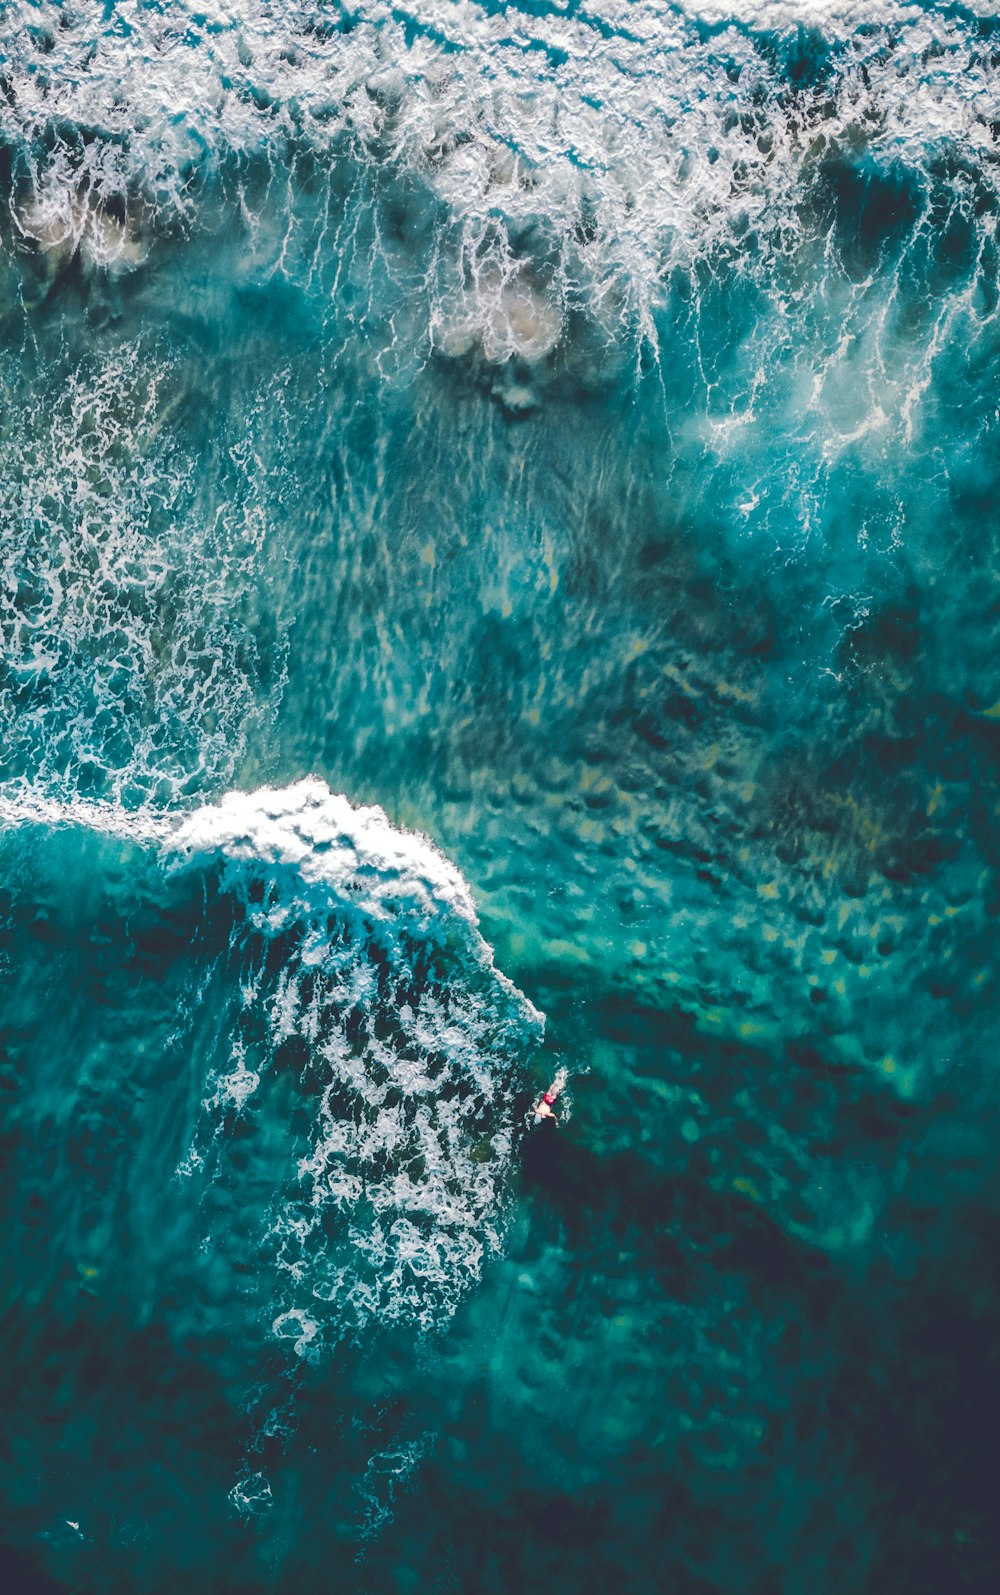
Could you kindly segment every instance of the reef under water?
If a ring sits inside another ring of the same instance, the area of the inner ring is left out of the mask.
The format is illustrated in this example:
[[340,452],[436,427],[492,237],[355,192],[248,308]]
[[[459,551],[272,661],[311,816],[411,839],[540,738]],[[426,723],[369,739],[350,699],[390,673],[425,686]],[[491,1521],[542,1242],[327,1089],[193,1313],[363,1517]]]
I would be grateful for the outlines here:
[[[995,1461],[1000,1427],[1000,939],[1000,10],[982,0],[433,0],[411,9],[370,0],[15,0],[0,11],[0,1403],[0,1568],[11,1587],[85,1594],[388,1592],[938,1595],[1000,1588]],[[560,1069],[559,1125],[534,1124],[530,1108]]]

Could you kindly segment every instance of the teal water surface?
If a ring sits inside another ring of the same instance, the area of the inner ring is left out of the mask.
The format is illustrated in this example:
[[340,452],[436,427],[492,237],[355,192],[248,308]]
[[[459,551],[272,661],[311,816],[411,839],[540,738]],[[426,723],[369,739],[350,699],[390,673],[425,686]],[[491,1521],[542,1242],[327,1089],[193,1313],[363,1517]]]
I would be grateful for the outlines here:
[[[3,1109],[0,1520],[12,1578],[75,1592],[191,1590],[913,1592],[995,1588],[998,1276],[1000,621],[997,23],[982,6],[505,6],[196,8],[135,1],[93,9],[19,3],[0,24],[0,946]],[[530,1128],[531,1103],[561,1066],[570,1076],[560,1128]]]

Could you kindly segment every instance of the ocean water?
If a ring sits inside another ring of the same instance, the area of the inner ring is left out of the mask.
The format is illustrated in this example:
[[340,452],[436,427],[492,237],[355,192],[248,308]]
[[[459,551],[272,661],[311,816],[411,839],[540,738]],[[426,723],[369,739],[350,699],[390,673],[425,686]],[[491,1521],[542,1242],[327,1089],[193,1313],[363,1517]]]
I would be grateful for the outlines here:
[[[15,0],[0,10],[0,1280],[0,1531],[8,1587],[87,1594],[191,1592],[668,1591],[673,1595],[944,1595],[998,1587],[997,1450],[1000,1427],[1000,1001],[1000,9],[926,0],[429,0],[416,8],[323,0]],[[531,1105],[561,1068],[560,1126],[532,1127]]]

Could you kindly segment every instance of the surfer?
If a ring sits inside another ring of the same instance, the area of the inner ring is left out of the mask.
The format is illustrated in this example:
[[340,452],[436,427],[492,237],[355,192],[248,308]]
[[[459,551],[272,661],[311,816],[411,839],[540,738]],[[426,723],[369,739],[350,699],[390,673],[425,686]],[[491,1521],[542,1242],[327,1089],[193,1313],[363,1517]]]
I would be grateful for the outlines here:
[[554,1110],[554,1105],[566,1083],[566,1070],[559,1070],[553,1082],[533,1108],[535,1125],[539,1124],[544,1120],[550,1120],[554,1123],[558,1123],[558,1116]]

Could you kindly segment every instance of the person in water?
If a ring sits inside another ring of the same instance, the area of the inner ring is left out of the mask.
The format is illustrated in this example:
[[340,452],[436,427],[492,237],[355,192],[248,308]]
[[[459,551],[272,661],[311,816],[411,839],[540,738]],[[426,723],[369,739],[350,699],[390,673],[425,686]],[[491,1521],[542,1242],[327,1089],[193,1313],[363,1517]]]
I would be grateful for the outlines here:
[[557,1074],[555,1079],[533,1109],[535,1125],[545,1120],[550,1120],[558,1125],[558,1116],[554,1110],[554,1105],[566,1082],[566,1074],[564,1070],[560,1070]]

